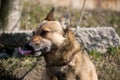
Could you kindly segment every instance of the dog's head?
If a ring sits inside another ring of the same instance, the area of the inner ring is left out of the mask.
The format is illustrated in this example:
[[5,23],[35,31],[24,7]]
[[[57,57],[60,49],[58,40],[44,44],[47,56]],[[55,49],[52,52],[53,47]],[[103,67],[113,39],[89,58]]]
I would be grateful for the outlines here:
[[54,51],[57,50],[64,41],[65,39],[65,33],[69,24],[69,16],[67,12],[64,16],[63,16],[57,20],[54,19],[54,8],[52,8],[50,12],[49,12],[47,16],[44,20],[37,28],[33,30],[33,35],[31,39],[25,46],[25,48],[28,48],[26,49],[30,51],[27,51],[27,52],[20,49],[20,53],[21,52],[25,53],[26,52],[35,54],[37,56],[41,55],[42,53],[42,55],[52,52],[50,51]]

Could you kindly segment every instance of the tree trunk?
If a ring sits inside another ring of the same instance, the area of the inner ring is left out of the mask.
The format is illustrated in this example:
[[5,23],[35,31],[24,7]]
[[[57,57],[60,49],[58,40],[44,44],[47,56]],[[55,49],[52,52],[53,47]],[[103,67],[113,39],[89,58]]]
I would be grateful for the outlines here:
[[20,19],[23,6],[23,0],[1,0],[0,16],[0,32],[3,31],[8,31],[8,32],[12,31],[19,30],[20,26]]

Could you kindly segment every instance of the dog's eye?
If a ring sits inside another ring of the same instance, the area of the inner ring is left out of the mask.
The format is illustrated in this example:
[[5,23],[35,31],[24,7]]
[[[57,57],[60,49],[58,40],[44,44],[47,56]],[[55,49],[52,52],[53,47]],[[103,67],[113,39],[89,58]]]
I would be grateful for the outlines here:
[[46,35],[49,31],[44,30],[42,31],[41,31],[40,35],[42,36]]
[[35,35],[35,31],[33,31],[32,34]]

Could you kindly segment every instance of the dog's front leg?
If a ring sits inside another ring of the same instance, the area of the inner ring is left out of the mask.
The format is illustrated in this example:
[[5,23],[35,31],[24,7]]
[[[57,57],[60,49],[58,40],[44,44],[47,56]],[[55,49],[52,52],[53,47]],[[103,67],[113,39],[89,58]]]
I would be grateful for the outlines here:
[[49,69],[46,69],[43,73],[42,80],[58,80],[56,76],[55,78],[55,75],[52,73],[51,73]]
[[64,80],[78,80],[80,79],[76,79],[75,74],[74,74],[71,72],[70,72],[66,74],[66,79]]

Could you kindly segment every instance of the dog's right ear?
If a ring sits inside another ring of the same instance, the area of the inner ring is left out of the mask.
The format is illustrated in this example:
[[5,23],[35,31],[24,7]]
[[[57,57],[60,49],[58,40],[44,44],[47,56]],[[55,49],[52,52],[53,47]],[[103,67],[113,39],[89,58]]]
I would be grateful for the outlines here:
[[65,29],[69,28],[70,24],[70,16],[68,12],[66,12],[63,16],[59,18],[59,20],[64,30],[67,30]]
[[50,21],[54,21],[55,20],[54,17],[54,12],[55,8],[53,7],[50,11],[47,16],[44,20]]

